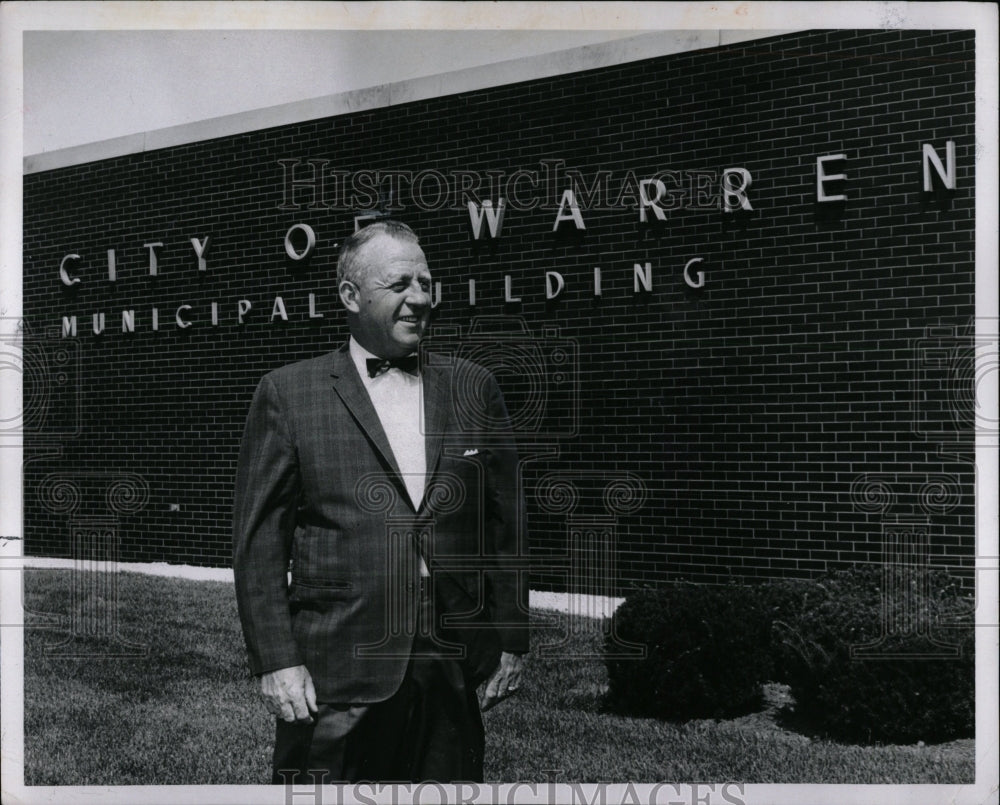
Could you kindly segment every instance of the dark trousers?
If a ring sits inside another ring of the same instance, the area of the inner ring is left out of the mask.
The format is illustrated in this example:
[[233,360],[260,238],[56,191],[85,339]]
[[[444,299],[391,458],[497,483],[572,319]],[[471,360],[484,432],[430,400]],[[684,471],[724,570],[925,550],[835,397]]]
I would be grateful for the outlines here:
[[320,703],[313,724],[301,725],[277,720],[272,784],[316,785],[343,782],[415,782],[431,780],[441,782],[483,782],[484,730],[477,697],[464,661],[444,656],[428,633],[432,622],[432,605],[426,594],[421,600],[419,616],[422,627],[418,630],[411,659],[400,688],[389,699],[375,704],[356,706]]

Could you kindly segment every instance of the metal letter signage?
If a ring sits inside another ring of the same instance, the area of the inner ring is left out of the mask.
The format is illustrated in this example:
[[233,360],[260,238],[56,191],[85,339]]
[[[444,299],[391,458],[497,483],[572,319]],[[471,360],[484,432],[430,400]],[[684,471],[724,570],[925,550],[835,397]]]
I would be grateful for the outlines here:
[[746,189],[752,184],[752,178],[750,172],[743,168],[728,168],[723,171],[721,179],[721,186],[723,201],[723,208],[725,212],[734,212],[737,208],[749,211],[753,209],[746,195]]
[[[310,255],[314,248],[316,243],[316,236],[314,231],[308,224],[296,223],[287,232],[285,236],[284,243],[286,253],[291,260],[298,261],[303,260]],[[291,241],[292,233],[297,230],[302,231],[306,237],[306,247],[301,253],[297,252]]]
[[823,156],[817,158],[816,172],[817,202],[845,201],[847,198],[846,194],[827,195],[824,186],[824,182],[831,181],[840,181],[846,179],[846,174],[826,174],[823,167],[825,162],[836,160],[846,160],[846,154],[831,155]]
[[702,262],[704,258],[693,258],[687,262],[684,268],[683,275],[686,284],[693,289],[697,289],[703,287],[705,283],[705,276],[703,271],[698,271],[693,279],[689,271],[692,265]]
[[553,231],[557,230],[561,222],[572,220],[578,230],[583,230],[586,228],[578,205],[575,198],[574,192],[570,189],[566,189],[563,193],[558,212],[553,227]]
[[956,189],[955,156],[955,142],[949,139],[946,143],[946,153],[947,171],[942,165],[938,154],[930,143],[922,143],[923,169],[923,190],[930,193],[933,187],[930,166],[933,165],[935,170],[946,189],[952,190]]
[[484,216],[486,220],[490,236],[493,240],[500,236],[506,204],[505,200],[502,196],[498,201],[498,205],[495,209],[490,199],[483,200],[481,208],[471,201],[467,203],[474,240],[479,240],[482,233],[482,227]]
[[81,281],[79,277],[70,277],[66,269],[66,262],[69,260],[80,260],[80,254],[67,254],[61,261],[59,271],[60,277],[64,285],[71,286],[80,283]]
[[189,238],[198,260],[198,271],[207,271],[207,265],[205,255],[209,243],[210,237],[206,236],[204,241],[200,241],[196,238]]

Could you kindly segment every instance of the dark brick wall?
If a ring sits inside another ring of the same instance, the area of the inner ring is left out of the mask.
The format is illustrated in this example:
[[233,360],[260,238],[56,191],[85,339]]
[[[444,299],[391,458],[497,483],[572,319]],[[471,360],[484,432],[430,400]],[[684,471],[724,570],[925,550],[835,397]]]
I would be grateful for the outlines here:
[[[24,310],[30,335],[25,482],[25,548],[32,555],[70,556],[72,526],[87,517],[109,524],[120,540],[120,560],[227,564],[234,465],[244,418],[257,379],[269,369],[328,350],[345,338],[334,297],[335,244],[354,228],[330,177],[320,206],[307,189],[296,191],[301,209],[287,209],[282,160],[299,160],[296,178],[309,177],[309,159],[327,160],[326,171],[541,171],[543,160],[579,171],[588,185],[604,169],[615,197],[629,170],[640,180],[664,171],[701,172],[711,194],[707,205],[689,197],[662,225],[641,224],[634,206],[608,203],[584,211],[585,233],[566,223],[554,234],[555,198],[528,212],[508,208],[502,237],[495,243],[471,241],[466,211],[421,209],[404,182],[398,214],[420,233],[442,295],[435,338],[466,331],[476,316],[494,317],[479,332],[504,324],[515,335],[478,337],[461,348],[494,367],[522,429],[536,587],[559,587],[603,561],[579,548],[594,534],[614,534],[617,583],[809,575],[831,565],[882,561],[899,531],[931,546],[914,561],[971,569],[974,550],[973,436],[966,411],[971,380],[967,327],[974,313],[974,35],[970,32],[837,31],[791,35],[362,112],[28,175],[24,183]],[[923,193],[921,143],[932,143],[943,160],[947,140],[954,140],[958,189]],[[752,210],[726,214],[719,209],[719,173],[732,166],[750,170]],[[816,157],[846,154],[826,171],[847,173],[844,204],[816,203]],[[294,263],[284,255],[283,234],[298,221],[315,228],[319,245],[309,261]],[[60,259],[74,251],[82,284],[68,293],[57,278]],[[692,257],[703,257],[704,288],[688,289],[680,271]],[[652,264],[653,291],[633,292],[633,263]],[[553,302],[543,295],[545,270],[561,272],[567,289]],[[189,238],[211,236],[207,272],[199,272]],[[158,277],[150,278],[144,242],[161,241]],[[60,339],[61,316],[78,315],[79,339]],[[269,321],[275,295],[284,297],[290,321]],[[105,279],[108,248],[117,249],[118,282]],[[136,333],[121,334],[121,310],[135,309]],[[192,305],[190,329],[173,325],[179,304]],[[236,324],[236,303],[244,297],[254,305],[245,325]],[[503,303],[503,277],[509,274],[520,303]],[[95,312],[105,312],[107,333],[90,334]],[[603,269],[603,296],[593,294],[593,267]],[[476,278],[478,305],[468,306],[466,282]],[[326,318],[308,320],[309,292]],[[219,302],[219,326],[209,324],[211,301]],[[153,306],[160,310],[160,331],[149,326]]]

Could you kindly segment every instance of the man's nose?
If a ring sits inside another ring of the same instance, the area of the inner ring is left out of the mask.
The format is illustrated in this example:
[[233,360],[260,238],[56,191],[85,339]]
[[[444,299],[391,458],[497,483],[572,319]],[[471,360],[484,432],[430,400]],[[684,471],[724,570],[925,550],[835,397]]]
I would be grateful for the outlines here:
[[406,302],[411,308],[420,309],[425,309],[431,305],[431,298],[429,292],[423,288],[420,284],[414,283],[409,287]]

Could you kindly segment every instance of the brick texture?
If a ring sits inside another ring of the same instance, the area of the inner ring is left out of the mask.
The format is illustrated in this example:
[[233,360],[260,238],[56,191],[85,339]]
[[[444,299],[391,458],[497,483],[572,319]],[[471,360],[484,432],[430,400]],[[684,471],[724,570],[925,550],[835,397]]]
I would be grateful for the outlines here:
[[[507,209],[500,239],[473,241],[466,210],[427,202],[437,184],[430,176],[417,203],[407,182],[393,198],[397,214],[417,229],[442,292],[433,337],[494,368],[519,427],[529,512],[533,587],[621,591],[634,584],[812,575],[826,568],[895,557],[970,572],[974,554],[974,459],[971,408],[974,296],[974,35],[959,31],[819,31],[784,36],[366,111],[28,175],[24,181],[24,304],[26,329],[25,535],[28,554],[70,557],[72,523],[90,518],[114,524],[120,560],[228,564],[234,468],[243,423],[256,381],[269,369],[331,349],[347,336],[334,297],[335,244],[353,230],[353,210],[335,196],[337,171],[500,172],[559,170],[558,182],[518,185],[521,200],[538,199],[534,210]],[[630,172],[641,179],[676,170],[664,183],[683,203],[661,223],[640,223],[633,193],[617,199]],[[944,162],[948,140],[954,141],[956,188],[923,192],[921,145],[930,142]],[[736,166],[751,172],[750,210],[720,210],[720,173]],[[586,231],[565,222],[553,233],[557,201],[578,170]],[[284,234],[296,222],[314,228],[318,246],[306,261],[286,257]],[[846,202],[816,203],[816,158],[844,153],[824,169],[847,177],[827,187]],[[312,176],[309,160],[323,160],[324,192],[302,185],[289,198],[283,159],[298,181]],[[68,253],[81,284],[68,291],[59,280],[59,262]],[[545,271],[560,272],[567,286],[555,300],[545,299]],[[651,265],[652,291],[634,291],[633,265]],[[681,269],[697,256],[705,286],[688,288]],[[200,272],[189,239],[209,236],[206,271]],[[61,338],[62,316],[78,316],[79,337]],[[149,276],[149,242],[160,242],[157,277]],[[117,282],[107,282],[107,249],[116,249]],[[122,334],[122,310],[135,310],[135,333]],[[179,329],[173,314],[184,303],[193,326]],[[593,195],[600,171],[610,172],[604,199]],[[290,320],[270,320],[279,294]],[[92,315],[105,313],[105,333],[92,335]],[[253,303],[244,325],[236,322],[241,298]],[[602,295],[594,296],[593,267],[602,269]],[[504,276],[521,302],[504,303]],[[477,305],[468,305],[468,279],[476,279]],[[309,293],[323,318],[308,317]],[[159,309],[159,331],[151,330],[151,308]],[[211,325],[211,302],[218,302],[219,324]]]

